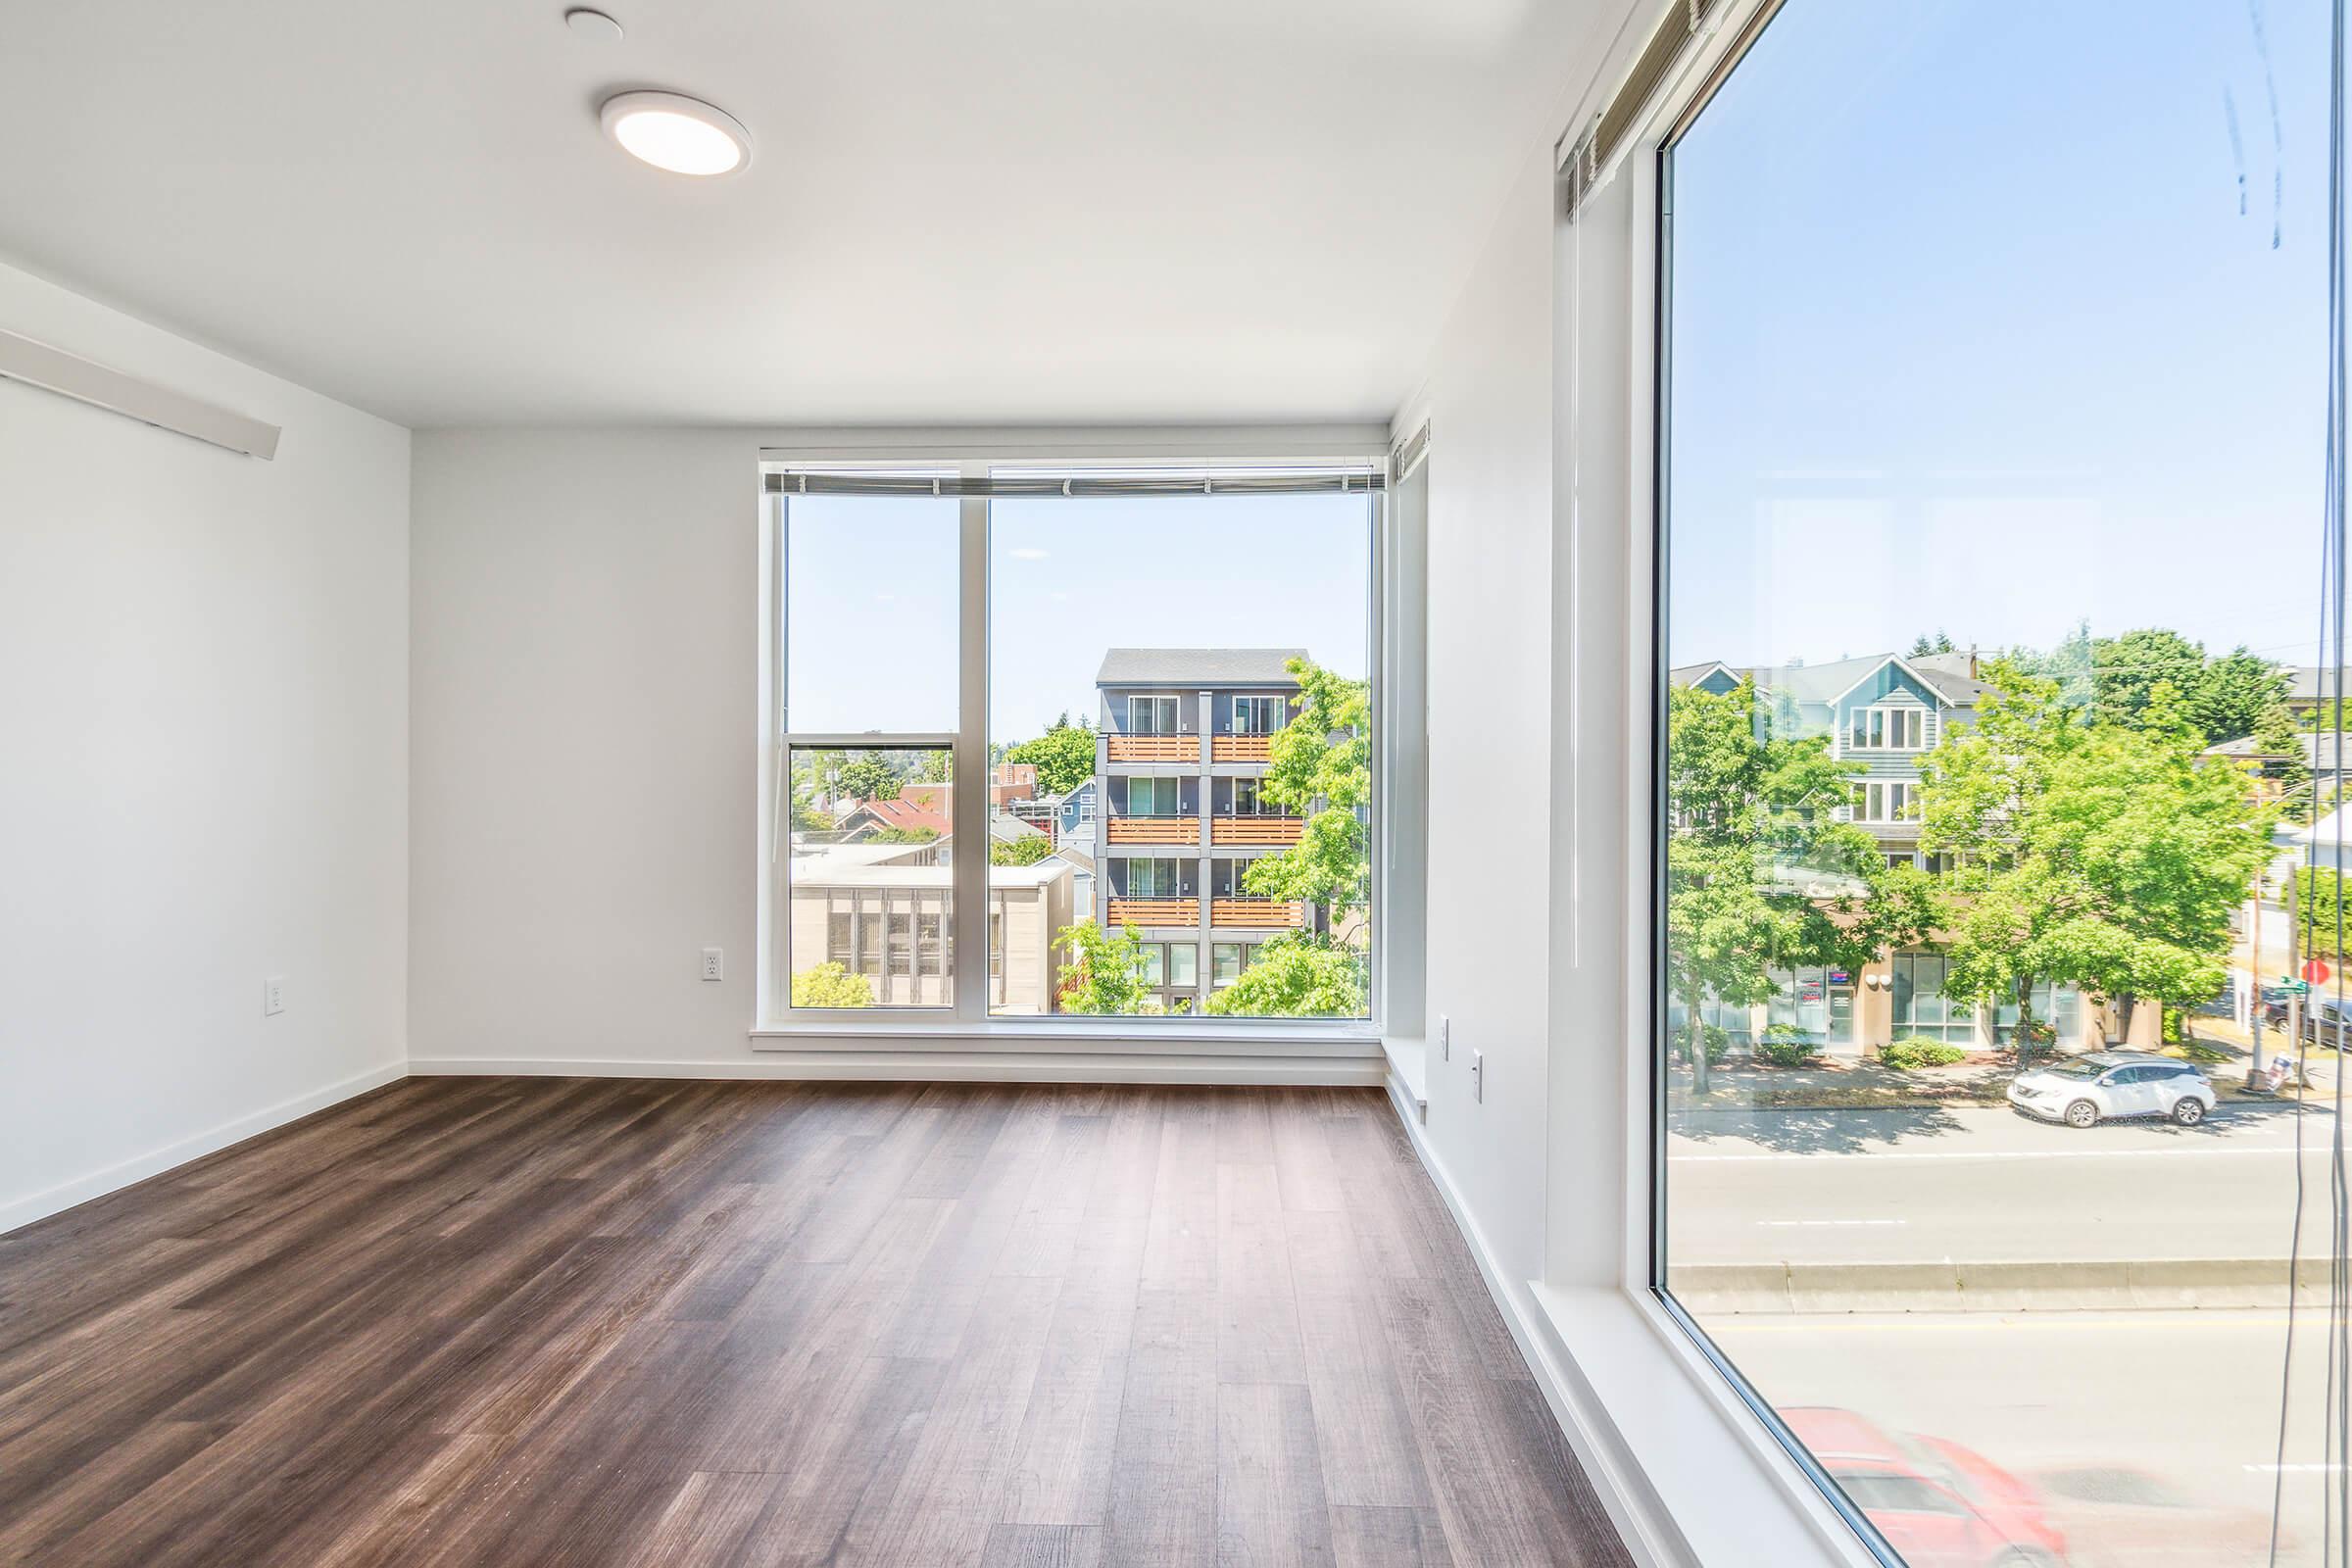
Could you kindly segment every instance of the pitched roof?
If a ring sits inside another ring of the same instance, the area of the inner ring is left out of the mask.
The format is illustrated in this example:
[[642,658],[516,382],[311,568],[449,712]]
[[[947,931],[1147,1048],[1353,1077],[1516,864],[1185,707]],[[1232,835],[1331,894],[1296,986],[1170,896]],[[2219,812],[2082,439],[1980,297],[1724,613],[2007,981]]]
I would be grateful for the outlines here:
[[1708,662],[1670,669],[1669,679],[1679,685],[1691,685],[1714,669],[1724,668],[1737,677],[1752,679],[1760,690],[1787,694],[1800,703],[1829,704],[1891,659],[1912,667],[1948,705],[1973,709],[1986,686],[1966,673],[1971,655],[1963,653],[1911,657],[1882,653],[1812,664],[1736,667]]
[[1114,648],[1107,650],[1098,673],[1097,686],[1147,685],[1152,686],[1222,687],[1238,685],[1276,685],[1296,688],[1297,682],[1287,669],[1287,661],[1309,659],[1303,648]]
[[913,830],[928,829],[945,837],[951,830],[952,823],[947,811],[935,806],[929,798],[929,792],[945,786],[909,786],[904,788],[900,798],[888,800],[870,800],[861,803],[843,815],[844,822],[861,813],[871,818],[878,826]]

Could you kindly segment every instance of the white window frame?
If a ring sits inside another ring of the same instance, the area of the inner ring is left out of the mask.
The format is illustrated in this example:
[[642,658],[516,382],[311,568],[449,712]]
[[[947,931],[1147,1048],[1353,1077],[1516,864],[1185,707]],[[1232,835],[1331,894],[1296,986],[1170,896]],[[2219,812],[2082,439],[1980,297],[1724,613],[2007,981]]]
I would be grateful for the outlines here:
[[[1849,727],[1848,750],[1876,752],[1917,752],[1925,750],[1926,710],[1916,705],[1875,704],[1851,710],[1853,722]],[[1880,733],[1891,737],[1898,727],[1914,731],[1909,742],[1867,738]],[[1853,739],[1857,733],[1866,738]]]
[[[1374,492],[1367,541],[1367,656],[1375,731],[1372,918],[1378,930],[1368,1017],[1360,1019],[1094,1018],[1057,1014],[991,1016],[985,984],[958,984],[953,1007],[844,1009],[790,1008],[788,975],[782,973],[782,922],[790,918],[777,798],[787,747],[813,741],[783,730],[784,498],[762,492],[760,510],[760,821],[759,981],[749,1037],[754,1048],[827,1062],[841,1053],[924,1051],[940,1062],[969,1052],[975,1064],[994,1052],[1099,1055],[1106,1039],[1118,1040],[1121,1069],[1073,1068],[1119,1077],[1138,1061],[1156,1059],[1214,1080],[1230,1070],[1219,1063],[1276,1053],[1314,1082],[1380,1083],[1386,1078],[1381,1049],[1394,974],[1421,968],[1420,922],[1388,921],[1393,880],[1423,858],[1426,830],[1416,817],[1390,818],[1398,758],[1424,755],[1425,715],[1417,704],[1391,710],[1392,670],[1399,662],[1421,667],[1424,618],[1393,612],[1399,591],[1418,601],[1424,586],[1390,582],[1396,512],[1389,491]],[[1390,446],[1385,426],[1298,426],[1224,432],[1086,430],[1006,437],[985,432],[915,441],[890,432],[824,434],[760,449],[763,472],[808,469],[945,473],[979,478],[1007,467],[1202,470],[1386,466]],[[824,737],[830,745],[948,744],[954,757],[956,820],[983,823],[987,807],[989,500],[964,496],[959,513],[959,691],[957,727],[951,736]],[[978,961],[985,951],[986,856],[956,857],[953,898],[955,946]],[[1410,648],[1391,643],[1392,615]]]
[[[1597,1123],[1586,1099],[1555,1094],[1550,1113],[1540,1279],[1529,1282],[1528,1333],[1551,1363],[1574,1370],[1546,1390],[1580,1415],[1597,1469],[1626,1478],[1612,1495],[1612,1515],[1656,1560],[1815,1561],[1866,1568],[1882,1563],[1783,1438],[1740,1375],[1662,1294],[1658,1191],[1664,1149],[1654,1072],[1655,1028],[1666,1004],[1652,993],[1659,775],[1653,742],[1664,703],[1659,660],[1661,393],[1661,218],[1667,195],[1658,155],[1704,102],[1779,0],[1716,0],[1700,32],[1640,98],[1620,153],[1582,170],[1577,181],[1593,192],[1574,224],[1564,218],[1555,181],[1552,414],[1555,546],[1554,598],[1560,624],[1551,678],[1576,719],[1573,744],[1554,747],[1552,869],[1555,885],[1553,1005],[1578,1021],[1556,1030],[1547,1057],[1553,1082],[1587,1086],[1595,1030],[1618,1043],[1616,1117]],[[1633,4],[1560,129],[1555,152],[1560,172],[1629,80],[1670,7]],[[1595,1231],[1593,1192],[1614,1186],[1619,1222]]]

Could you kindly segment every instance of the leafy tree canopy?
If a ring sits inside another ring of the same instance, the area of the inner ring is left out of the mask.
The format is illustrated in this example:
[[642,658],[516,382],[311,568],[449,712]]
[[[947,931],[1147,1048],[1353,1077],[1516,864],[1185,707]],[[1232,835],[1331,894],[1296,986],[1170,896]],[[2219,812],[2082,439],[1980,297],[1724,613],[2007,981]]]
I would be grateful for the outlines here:
[[1945,630],[1938,628],[1932,636],[1924,634],[1916,638],[1908,651],[1909,656],[1915,658],[1932,655],[1954,653],[1955,649],[1952,639]]
[[1319,933],[1286,933],[1261,944],[1238,979],[1214,993],[1205,1006],[1208,1013],[1229,1016],[1360,1016],[1368,1010],[1364,953]]
[[1059,1010],[1066,1013],[1101,1015],[1159,1014],[1166,1009],[1147,981],[1146,957],[1135,928],[1129,924],[1112,933],[1090,919],[1064,928],[1054,940],[1067,958],[1057,972]]
[[1371,798],[1370,759],[1372,746],[1368,681],[1348,679],[1302,659],[1292,659],[1287,666],[1300,685],[1298,712],[1269,741],[1269,762],[1259,788],[1263,801],[1305,818],[1298,844],[1251,861],[1244,879],[1249,891],[1261,897],[1328,905],[1335,916],[1368,904],[1370,893],[1369,844],[1363,813]]
[[1038,738],[1013,746],[1005,754],[1005,761],[1035,764],[1041,793],[1063,795],[1085,783],[1094,774],[1097,755],[1097,734],[1084,724],[1070,724],[1065,713],[1060,721]]
[[867,976],[849,972],[841,962],[827,961],[793,974],[791,985],[791,1005],[798,1007],[869,1007],[875,1000]]
[[900,798],[902,783],[901,775],[884,761],[872,757],[859,757],[840,763],[830,779],[831,786],[838,795],[854,801],[894,800]]
[[1946,940],[1946,994],[1963,1003],[2015,1002],[2024,1040],[2033,1034],[2032,992],[2040,982],[2073,983],[2113,999],[2148,997],[2179,1004],[2210,995],[2222,983],[2231,914],[2266,857],[2274,811],[2254,805],[2234,768],[2203,765],[2201,733],[2172,680],[2152,679],[2136,709],[2087,710],[2065,702],[2057,679],[2028,673],[2006,659],[1993,662],[1974,727],[1955,727],[1922,760],[1924,851],[1959,857],[1960,870],[1939,889],[1936,920]]
[[937,841],[941,836],[938,830],[926,827],[884,826],[866,835],[865,842],[879,844],[925,844]]
[[992,839],[990,846],[990,864],[1005,866],[1022,866],[1035,864],[1052,855],[1053,846],[1043,834],[1009,840]]
[[2176,703],[2166,717],[2185,720],[2208,745],[2253,733],[2266,711],[2285,698],[2285,677],[2279,669],[2241,647],[2209,660],[2204,647],[2167,628],[2145,628],[2088,642],[2093,690],[2102,717],[2135,727],[2147,721],[2159,682],[2172,685]]
[[1868,832],[1835,819],[1831,808],[1852,799],[1851,766],[1830,758],[1828,737],[1782,734],[1749,680],[1733,691],[1722,696],[1679,685],[1669,691],[1667,956],[1669,987],[1685,1010],[1690,1035],[1684,1046],[1702,1093],[1708,1076],[1701,1008],[1707,1000],[1753,1005],[1773,997],[1772,969],[1824,964],[1859,969],[1883,946],[1911,938],[1921,901],[1915,880],[1890,872]]

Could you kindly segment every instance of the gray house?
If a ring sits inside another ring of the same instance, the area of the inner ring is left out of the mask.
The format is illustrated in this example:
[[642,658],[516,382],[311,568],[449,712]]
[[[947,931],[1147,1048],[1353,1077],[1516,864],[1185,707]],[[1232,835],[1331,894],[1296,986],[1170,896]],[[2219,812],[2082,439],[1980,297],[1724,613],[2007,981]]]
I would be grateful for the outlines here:
[[1303,928],[1316,914],[1307,904],[1256,898],[1245,885],[1249,861],[1298,842],[1304,819],[1268,807],[1259,794],[1272,735],[1291,720],[1298,689],[1287,662],[1307,657],[1303,649],[1111,649],[1099,669],[1097,888],[1105,926],[1135,926],[1163,1003],[1199,1010],[1216,988],[1238,978],[1258,944],[1279,932]]

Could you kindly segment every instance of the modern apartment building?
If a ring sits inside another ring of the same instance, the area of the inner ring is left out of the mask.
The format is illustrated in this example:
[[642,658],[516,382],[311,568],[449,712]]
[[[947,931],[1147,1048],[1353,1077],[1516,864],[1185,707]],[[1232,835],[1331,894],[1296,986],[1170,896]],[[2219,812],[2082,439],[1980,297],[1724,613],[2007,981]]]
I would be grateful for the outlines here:
[[1298,689],[1287,662],[1308,657],[1302,649],[1109,649],[1099,670],[1097,865],[1105,925],[1136,927],[1163,1002],[1172,1008],[1203,1006],[1215,989],[1238,978],[1258,944],[1283,931],[1301,929],[1316,917],[1310,905],[1255,897],[1245,885],[1249,862],[1298,842],[1305,818],[1271,808],[1260,793],[1272,735],[1291,720]]
[[[1971,725],[1984,685],[1975,674],[1976,655],[1957,653],[1909,656],[1882,653],[1817,664],[1737,667],[1717,662],[1679,667],[1668,672],[1672,683],[1724,695],[1744,679],[1753,679],[1763,708],[1788,735],[1829,737],[1831,755],[1855,768],[1854,800],[1832,808],[1839,817],[1868,830],[1890,864],[1936,866],[1919,848],[1920,759],[1952,728]],[[1779,973],[1780,993],[1760,1006],[1708,1004],[1706,1020],[1723,1028],[1735,1049],[1744,1049],[1765,1028],[1777,1025],[1802,1028],[1832,1054],[1860,1054],[1899,1037],[1922,1036],[1979,1050],[2006,1043],[2016,1023],[2016,1006],[1970,1009],[1943,998],[1945,958],[1933,943],[1881,956],[1858,971],[1804,965]],[[2035,1017],[2054,1024],[2063,1049],[2094,1044],[2107,1023],[2070,987],[2044,988],[2035,997]]]

